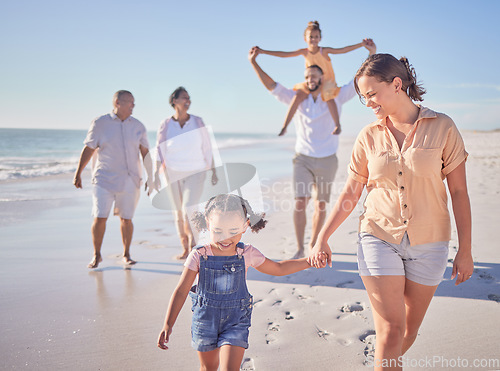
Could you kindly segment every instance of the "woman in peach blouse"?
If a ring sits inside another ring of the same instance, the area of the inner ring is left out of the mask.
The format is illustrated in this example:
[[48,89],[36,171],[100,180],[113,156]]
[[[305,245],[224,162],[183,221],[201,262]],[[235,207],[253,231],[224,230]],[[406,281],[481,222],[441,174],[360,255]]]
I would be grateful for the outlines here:
[[377,120],[363,129],[359,134],[353,148],[347,183],[319,236],[312,252],[314,266],[319,267],[332,263],[328,239],[353,210],[366,186],[367,194],[359,225],[358,260],[359,272],[371,302],[376,333],[375,368],[401,370],[400,358],[413,344],[430,302],[444,274],[448,259],[448,244],[451,237],[451,224],[447,205],[446,180],[451,197],[458,235],[459,248],[453,263],[452,279],[456,278],[456,285],[468,280],[474,271],[471,250],[471,214],[466,182],[465,163],[467,156],[462,138],[451,118],[414,103],[421,100],[425,90],[417,83],[415,71],[404,57],[399,60],[388,54],[374,54],[362,64],[355,77],[355,86],[362,102],[373,110]]

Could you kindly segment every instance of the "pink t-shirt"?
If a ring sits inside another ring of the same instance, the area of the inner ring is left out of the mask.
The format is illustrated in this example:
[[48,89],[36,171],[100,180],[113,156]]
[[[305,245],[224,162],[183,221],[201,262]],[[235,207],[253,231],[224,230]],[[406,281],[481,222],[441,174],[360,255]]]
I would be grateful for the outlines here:
[[[244,256],[246,271],[247,271],[249,266],[257,267],[264,263],[266,258],[260,251],[251,245],[245,244],[242,255]],[[188,256],[184,265],[187,268],[196,272],[199,272],[200,261],[200,257],[206,253],[207,256],[214,256],[211,247],[208,243],[204,248],[197,249],[193,249]]]

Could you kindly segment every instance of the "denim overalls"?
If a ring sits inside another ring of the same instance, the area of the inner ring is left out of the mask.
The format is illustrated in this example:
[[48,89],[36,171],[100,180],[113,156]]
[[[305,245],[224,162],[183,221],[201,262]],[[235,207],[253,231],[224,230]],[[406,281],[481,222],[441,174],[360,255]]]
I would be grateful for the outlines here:
[[[240,242],[237,246],[237,255],[229,256],[207,256],[206,249],[200,258],[198,286],[193,286],[189,294],[192,299],[192,308],[193,314],[191,331],[193,348],[203,352],[213,350],[227,344],[248,348],[248,337],[253,303],[253,299],[247,290],[245,264],[243,253],[244,244]],[[201,253],[204,246],[194,247]]]

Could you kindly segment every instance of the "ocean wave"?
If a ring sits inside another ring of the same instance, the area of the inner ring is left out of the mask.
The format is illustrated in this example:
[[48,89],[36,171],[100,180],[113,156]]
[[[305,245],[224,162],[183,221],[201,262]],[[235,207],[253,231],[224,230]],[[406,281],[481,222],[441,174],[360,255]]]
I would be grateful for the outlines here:
[[284,138],[278,137],[263,136],[261,137],[236,137],[220,138],[216,138],[216,142],[217,146],[220,150],[238,147],[243,147],[258,146],[267,145],[275,143],[282,145],[284,144],[288,144],[288,142],[294,142],[296,138]]
[[9,157],[7,158],[3,158],[0,164],[0,181],[5,180],[12,180],[56,175],[70,173],[75,171],[78,163],[78,158],[73,158],[62,160],[58,160],[51,158],[37,158],[15,157]]

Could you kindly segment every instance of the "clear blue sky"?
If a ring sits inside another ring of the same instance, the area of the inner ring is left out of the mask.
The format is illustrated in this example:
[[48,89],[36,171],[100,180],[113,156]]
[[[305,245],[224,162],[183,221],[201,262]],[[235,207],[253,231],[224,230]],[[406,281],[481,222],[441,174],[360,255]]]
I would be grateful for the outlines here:
[[[134,114],[150,130],[156,130],[161,120],[173,113],[167,97],[179,85],[186,86],[192,98],[191,113],[199,115],[217,131],[277,133],[287,108],[274,99],[259,82],[247,59],[248,50],[254,45],[277,50],[294,50],[305,46],[302,35],[308,21],[319,20],[323,33],[322,46],[340,47],[357,43],[365,37],[373,37],[379,51],[408,57],[428,91],[423,104],[451,116],[459,128],[484,130],[500,128],[500,49],[498,17],[500,13],[500,1],[425,0],[421,1],[277,1],[267,0],[181,1],[149,0],[117,1],[95,0],[78,1],[0,0],[0,127],[87,129],[92,118],[111,110],[111,97],[117,89],[131,90],[137,100]],[[259,63],[274,79],[289,87],[303,79],[304,62],[302,57],[288,59],[260,56]],[[374,119],[373,113],[355,98],[344,106],[342,119],[344,131],[353,134]],[[364,48],[350,53],[333,57],[333,64],[339,84],[348,82],[368,53]]]

